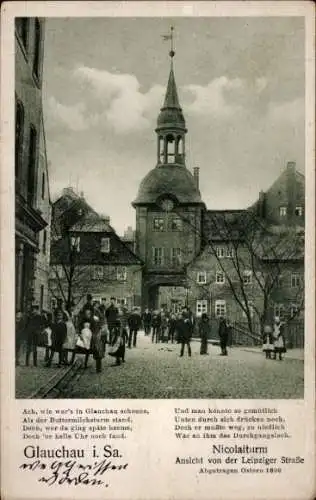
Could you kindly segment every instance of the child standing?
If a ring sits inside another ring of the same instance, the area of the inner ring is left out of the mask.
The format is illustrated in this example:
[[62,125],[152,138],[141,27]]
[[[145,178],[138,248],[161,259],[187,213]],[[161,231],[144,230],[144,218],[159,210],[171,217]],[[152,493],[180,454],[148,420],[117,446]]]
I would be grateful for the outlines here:
[[265,325],[264,328],[263,344],[262,348],[263,352],[265,352],[266,359],[271,359],[271,354],[274,350],[273,338],[272,333],[272,329],[269,325]]

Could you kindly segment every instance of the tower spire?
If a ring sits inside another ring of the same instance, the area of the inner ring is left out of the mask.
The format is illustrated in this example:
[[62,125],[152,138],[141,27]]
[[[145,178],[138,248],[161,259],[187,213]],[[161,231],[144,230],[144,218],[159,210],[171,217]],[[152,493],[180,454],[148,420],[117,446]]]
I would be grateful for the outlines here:
[[170,49],[169,53],[170,59],[170,70],[165,97],[163,106],[158,117],[156,132],[158,136],[158,165],[163,165],[171,163],[185,165],[185,135],[187,131],[181,107],[180,107],[176,83],[174,74],[173,61],[175,55],[174,38],[174,27],[171,26],[169,35],[163,35],[163,40],[170,40]]

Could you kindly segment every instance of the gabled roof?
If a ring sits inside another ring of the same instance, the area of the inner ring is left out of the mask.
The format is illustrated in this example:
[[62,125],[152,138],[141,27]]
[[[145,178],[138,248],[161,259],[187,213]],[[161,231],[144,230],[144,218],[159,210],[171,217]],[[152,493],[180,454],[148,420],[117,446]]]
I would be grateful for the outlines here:
[[251,222],[251,215],[247,210],[243,209],[239,210],[209,210],[205,212],[203,223],[203,234],[206,242],[210,240],[215,241],[222,241],[237,240],[241,239],[244,234],[246,228]]
[[95,213],[87,213],[71,227],[71,231],[76,232],[97,232],[95,233],[102,232],[100,233],[107,232],[114,232],[113,228],[109,225],[109,219],[104,218],[94,214]]

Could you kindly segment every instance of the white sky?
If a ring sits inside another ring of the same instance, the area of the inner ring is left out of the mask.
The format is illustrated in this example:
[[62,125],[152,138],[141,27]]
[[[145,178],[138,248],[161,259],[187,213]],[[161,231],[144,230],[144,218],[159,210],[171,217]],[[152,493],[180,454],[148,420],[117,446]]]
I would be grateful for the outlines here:
[[188,169],[200,166],[200,186],[203,199],[209,209],[224,208],[243,208],[254,202],[260,190],[269,188],[289,160],[296,161],[298,170],[304,172],[304,18],[271,18],[50,18],[46,20],[43,97],[48,157],[50,163],[50,184],[53,197],[70,184],[84,192],[87,201],[100,213],[108,214],[115,229],[121,234],[128,225],[135,226],[135,211],[130,204],[136,196],[140,181],[156,164],[156,121],[163,99],[169,72],[168,42],[163,41],[161,35],[168,33],[171,24],[175,25],[175,74],[180,101],[188,127],[186,147]]

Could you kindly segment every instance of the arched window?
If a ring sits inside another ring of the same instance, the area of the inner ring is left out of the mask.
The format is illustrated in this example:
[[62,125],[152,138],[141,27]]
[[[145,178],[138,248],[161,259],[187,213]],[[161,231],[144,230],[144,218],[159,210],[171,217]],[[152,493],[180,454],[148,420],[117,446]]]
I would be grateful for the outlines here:
[[35,197],[35,187],[36,171],[37,149],[37,134],[35,129],[33,125],[31,125],[29,135],[29,145],[28,166],[27,189],[27,200],[30,205],[33,205]]
[[18,17],[20,18],[16,18],[16,28],[23,45],[27,51],[28,45],[29,23],[29,19],[25,17]]
[[20,101],[16,101],[16,111],[15,134],[15,176],[18,180],[21,175],[22,156],[23,146],[23,142],[24,120],[24,109],[23,105]]
[[41,26],[40,22],[38,18],[35,18],[35,26],[34,47],[34,52],[33,67],[33,71],[38,80],[40,76],[40,63],[41,37]]

